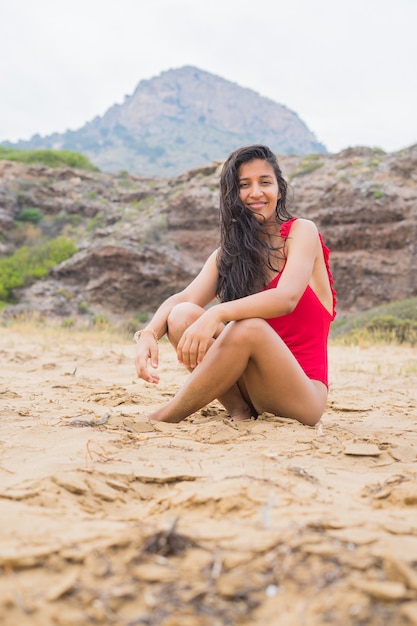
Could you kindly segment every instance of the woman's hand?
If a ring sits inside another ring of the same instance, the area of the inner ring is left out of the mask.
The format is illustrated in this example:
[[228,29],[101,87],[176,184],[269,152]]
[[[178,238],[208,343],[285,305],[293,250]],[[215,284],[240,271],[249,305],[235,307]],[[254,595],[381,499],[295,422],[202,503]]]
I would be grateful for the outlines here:
[[158,348],[157,341],[151,332],[144,332],[140,337],[137,346],[137,351],[135,359],[135,364],[138,378],[141,378],[147,382],[157,384],[159,381],[159,375],[150,372],[148,368],[149,361],[153,369],[157,369],[159,361],[158,356]]
[[213,306],[204,313],[192,324],[185,330],[177,346],[177,357],[179,362],[190,369],[194,369],[203,359],[213,340],[218,334],[221,321],[218,314],[217,307]]

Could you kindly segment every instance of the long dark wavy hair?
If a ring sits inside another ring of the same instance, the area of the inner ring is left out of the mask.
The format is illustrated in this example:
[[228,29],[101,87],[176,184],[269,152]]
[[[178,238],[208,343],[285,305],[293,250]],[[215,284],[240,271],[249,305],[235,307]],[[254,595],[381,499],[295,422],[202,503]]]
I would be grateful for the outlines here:
[[266,278],[268,270],[278,271],[271,263],[271,253],[278,249],[273,247],[266,227],[256,219],[251,210],[246,207],[240,199],[239,176],[239,168],[245,163],[258,159],[266,161],[273,167],[281,196],[277,201],[276,212],[277,223],[287,222],[292,217],[286,208],[287,186],[275,155],[268,147],[261,145],[253,145],[235,150],[225,162],[222,170],[220,182],[220,246],[217,261],[219,276],[217,295],[220,301],[230,301],[259,292],[268,283]]

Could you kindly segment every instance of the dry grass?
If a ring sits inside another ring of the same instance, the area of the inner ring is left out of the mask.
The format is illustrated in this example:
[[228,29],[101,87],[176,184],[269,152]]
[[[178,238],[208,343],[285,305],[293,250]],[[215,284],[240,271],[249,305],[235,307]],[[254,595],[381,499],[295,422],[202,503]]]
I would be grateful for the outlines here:
[[352,316],[336,319],[332,326],[330,338],[332,342],[341,345],[355,345],[366,346],[374,344],[403,344],[413,346],[417,344],[417,297],[390,303]]

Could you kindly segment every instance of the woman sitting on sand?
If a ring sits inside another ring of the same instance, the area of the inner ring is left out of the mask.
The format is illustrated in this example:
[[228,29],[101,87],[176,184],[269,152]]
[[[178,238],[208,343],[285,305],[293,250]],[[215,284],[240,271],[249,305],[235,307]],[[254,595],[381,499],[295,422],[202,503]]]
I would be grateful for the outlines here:
[[[217,398],[235,421],[245,420],[265,412],[298,420],[305,425],[314,425],[320,420],[326,405],[328,390],[327,342],[330,324],[335,315],[335,295],[328,263],[328,251],[313,221],[291,217],[286,208],[286,184],[274,154],[266,146],[254,145],[233,151],[223,166],[220,183],[220,247],[212,253],[195,279],[182,291],[169,297],[158,309],[147,327],[135,334],[137,353],[135,361],[138,377],[150,383],[158,383],[160,377],[148,369],[148,362],[154,368],[158,367],[158,339],[167,333],[169,340],[177,352],[178,360],[192,372],[183,387],[166,405],[149,415],[152,420],[179,422]],[[205,309],[217,297],[217,303]]]

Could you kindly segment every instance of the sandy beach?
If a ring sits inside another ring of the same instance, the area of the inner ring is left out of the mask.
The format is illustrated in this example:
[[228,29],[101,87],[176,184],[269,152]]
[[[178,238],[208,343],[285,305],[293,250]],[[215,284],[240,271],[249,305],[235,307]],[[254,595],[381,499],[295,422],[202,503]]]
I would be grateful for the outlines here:
[[136,380],[133,363],[135,344],[106,333],[92,333],[18,325],[0,329],[0,623],[4,626],[70,626],[90,624],[181,626],[268,626],[377,625],[404,626],[417,624],[417,350],[409,347],[386,346],[352,347],[330,346],[330,394],[327,410],[318,426],[311,428],[269,414],[254,421],[234,424],[216,401],[179,425],[149,423],[145,415],[172,395],[188,374],[178,366],[171,347],[162,340],[159,387]]

